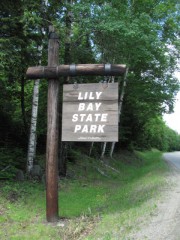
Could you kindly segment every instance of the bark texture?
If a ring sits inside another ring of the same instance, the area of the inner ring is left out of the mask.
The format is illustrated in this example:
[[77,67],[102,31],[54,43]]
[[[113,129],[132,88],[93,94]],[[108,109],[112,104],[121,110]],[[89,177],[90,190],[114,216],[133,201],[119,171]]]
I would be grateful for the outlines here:
[[[48,116],[47,123],[47,135],[46,158],[46,217],[48,222],[54,222],[58,221],[58,148],[59,126],[59,87],[59,81],[56,79],[52,79],[48,81],[48,101],[47,118]],[[58,37],[55,32],[53,27],[51,26],[49,29],[50,34],[49,34],[48,57],[48,66],[57,66],[59,59],[59,41]]]
[[[120,123],[120,119],[122,110],[122,106],[125,92],[126,85],[127,83],[127,79],[128,69],[127,67],[125,74],[123,82],[121,94],[119,100],[119,109],[118,113],[119,117],[119,125]],[[111,147],[110,153],[110,157],[112,158],[115,146],[115,143],[117,142],[112,142]]]
[[31,171],[33,167],[34,160],[36,155],[36,130],[37,124],[38,110],[39,92],[39,84],[40,80],[38,79],[34,81],[33,95],[32,108],[31,122],[30,131],[29,141],[28,148],[27,165],[27,173],[29,174]]

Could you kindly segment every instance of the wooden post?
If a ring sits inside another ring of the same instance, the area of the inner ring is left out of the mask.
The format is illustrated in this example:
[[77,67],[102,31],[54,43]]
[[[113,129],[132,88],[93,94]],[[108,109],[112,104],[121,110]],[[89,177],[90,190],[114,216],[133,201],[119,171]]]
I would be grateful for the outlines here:
[[[46,217],[48,222],[56,222],[58,219],[58,134],[58,106],[59,84],[58,79],[50,79],[48,82],[48,98],[47,121],[47,135],[46,158]],[[48,57],[48,67],[57,67],[59,59],[58,57],[59,43],[58,38],[52,26],[49,27],[49,34]]]

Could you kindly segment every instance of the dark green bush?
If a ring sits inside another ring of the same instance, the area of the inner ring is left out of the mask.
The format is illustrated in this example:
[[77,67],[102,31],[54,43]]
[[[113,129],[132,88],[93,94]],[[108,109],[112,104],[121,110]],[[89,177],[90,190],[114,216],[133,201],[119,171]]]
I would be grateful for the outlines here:
[[5,179],[13,179],[15,176],[18,168],[19,169],[25,170],[25,164],[26,163],[25,156],[24,152],[19,148],[10,148],[12,149],[4,148],[0,148],[0,180]]

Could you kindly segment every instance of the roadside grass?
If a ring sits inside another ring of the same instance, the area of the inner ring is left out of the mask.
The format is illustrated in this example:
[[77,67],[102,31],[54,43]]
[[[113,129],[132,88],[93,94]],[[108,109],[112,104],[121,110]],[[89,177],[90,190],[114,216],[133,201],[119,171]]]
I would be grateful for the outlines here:
[[137,231],[141,222],[150,217],[155,212],[156,206],[156,202],[160,196],[160,191],[166,184],[165,178],[168,167],[164,161],[162,161],[161,153],[158,151],[151,151],[153,152],[136,153],[141,158],[139,159],[143,159],[140,165],[135,162],[128,165],[122,165],[118,162],[121,166],[120,168],[124,174],[121,174],[120,180],[126,180],[122,186],[114,189],[112,188],[109,193],[108,203],[107,204],[104,212],[102,221],[98,224],[93,233],[89,237],[85,238],[89,240],[93,239],[114,240],[119,240],[132,239],[128,238],[129,234],[134,231]]
[[45,185],[35,182],[25,182],[21,183],[13,182],[4,182],[0,183],[0,239],[7,240],[32,239],[36,240],[43,239],[48,240],[52,239],[73,240],[83,239],[90,240],[95,240],[99,239],[106,240],[111,240],[115,239],[119,240],[128,239],[128,235],[132,232],[137,230],[141,222],[152,215],[156,208],[156,201],[160,195],[160,191],[166,183],[165,178],[168,168],[166,164],[162,159],[161,152],[155,150],[144,152],[137,152],[134,154],[124,153],[120,153],[114,156],[114,159],[104,159],[104,161],[96,160],[88,157],[75,151],[76,164],[70,163],[68,167],[68,174],[70,178],[60,180],[59,187],[59,214],[61,218],[58,223],[50,224],[45,221],[45,213],[46,209],[45,196]]

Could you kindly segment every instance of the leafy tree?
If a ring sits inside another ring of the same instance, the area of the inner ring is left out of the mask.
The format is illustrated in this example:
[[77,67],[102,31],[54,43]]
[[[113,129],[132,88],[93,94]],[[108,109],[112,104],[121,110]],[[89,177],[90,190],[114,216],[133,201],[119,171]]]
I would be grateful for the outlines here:
[[[176,139],[175,135],[164,127],[160,119],[163,112],[172,112],[175,94],[179,89],[179,85],[173,74],[177,66],[177,57],[179,53],[179,12],[177,0],[150,0],[122,1],[116,0],[112,1],[106,0],[97,1],[91,0],[84,1],[80,0],[55,1],[49,0],[47,6],[41,0],[35,1],[3,0],[1,11],[2,26],[0,31],[1,55],[1,75],[0,117],[8,119],[7,130],[9,125],[22,126],[26,135],[29,128],[33,83],[25,80],[25,73],[28,66],[37,65],[39,60],[37,47],[43,45],[42,60],[42,65],[47,65],[47,59],[48,25],[53,23],[60,37],[60,63],[108,63],[125,63],[129,68],[128,80],[122,108],[122,116],[120,128],[120,139],[121,145],[126,146],[132,143],[138,146],[142,143],[144,147],[152,145],[153,134],[157,131],[159,139],[156,145],[163,149],[168,148],[169,140],[166,146],[158,145],[163,138],[173,139],[170,149],[175,145]],[[47,85],[46,81],[41,81],[40,90],[40,101],[38,127],[39,146],[44,146],[46,130],[46,95]],[[89,82],[88,78],[79,80]],[[97,82],[100,78],[92,78]],[[62,84],[65,79],[61,79]],[[160,129],[155,129],[160,125]]]

